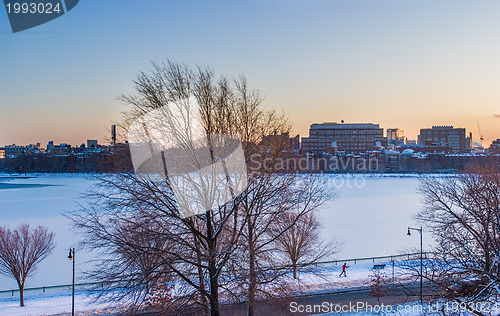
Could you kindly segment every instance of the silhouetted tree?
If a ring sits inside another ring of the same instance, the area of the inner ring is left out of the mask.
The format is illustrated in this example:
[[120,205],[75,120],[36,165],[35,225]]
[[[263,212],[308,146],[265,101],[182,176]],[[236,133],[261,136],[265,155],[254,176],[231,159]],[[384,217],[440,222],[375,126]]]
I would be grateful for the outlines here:
[[370,284],[370,290],[369,295],[377,298],[377,302],[380,306],[380,298],[388,295],[388,290],[386,277],[378,268],[377,270],[373,270],[373,273],[369,276],[371,277]]
[[[167,176],[165,180],[150,178],[144,175],[120,174],[102,180],[103,188],[96,187],[89,196],[91,203],[80,213],[73,216],[76,225],[85,235],[84,245],[103,254],[99,258],[100,263],[93,276],[106,281],[108,293],[122,289],[118,296],[125,298],[128,294],[140,298],[136,303],[143,303],[151,289],[162,289],[161,297],[169,298],[170,285],[164,283],[173,280],[176,284],[176,294],[173,304],[182,309],[193,307],[203,314],[220,315],[220,300],[238,300],[244,296],[252,297],[263,271],[281,271],[279,265],[266,265],[263,254],[271,255],[274,249],[270,242],[281,234],[269,235],[272,221],[288,209],[302,203],[308,193],[311,203],[302,205],[297,215],[297,219],[313,210],[323,202],[328,195],[312,182],[303,180],[309,175],[281,174],[261,164],[264,159],[278,159],[283,151],[278,147],[261,146],[262,136],[289,131],[290,127],[285,117],[271,110],[264,110],[258,92],[249,90],[244,77],[232,81],[222,77],[216,77],[211,69],[201,68],[192,69],[171,62],[160,65],[155,64],[150,72],[140,73],[134,83],[136,92],[122,99],[133,107],[126,117],[126,122],[132,124],[136,119],[157,109],[169,111],[170,107],[180,107],[187,98],[196,98],[205,136],[212,141],[211,135],[235,135],[241,142],[247,163],[252,159],[257,167],[247,166],[248,184],[245,190],[224,205],[216,205],[202,214],[186,217],[182,213],[174,195],[175,183]],[[197,167],[193,158],[188,153],[182,162]],[[291,221],[288,226],[282,226],[284,232],[295,224]],[[249,304],[249,314],[253,313],[254,304]],[[157,120],[156,125],[166,124],[164,120]],[[190,142],[183,142],[177,150]]]
[[20,293],[20,306],[24,306],[24,288],[27,277],[34,273],[38,264],[51,253],[55,246],[54,241],[54,234],[50,232],[45,228],[41,226],[31,230],[28,224],[22,224],[13,231],[5,227],[0,227],[0,273],[14,277],[18,285]]
[[302,193],[298,198],[295,207],[280,215],[273,223],[271,232],[273,236],[276,236],[276,247],[285,257],[291,266],[293,274],[293,278],[297,279],[297,272],[302,268],[307,268],[313,264],[322,260],[339,252],[341,248],[339,243],[334,240],[325,243],[320,235],[321,224],[320,224],[316,210],[319,205],[316,203],[321,203],[326,200],[325,197],[319,197],[318,194],[325,195],[325,193],[318,187],[316,194],[312,194],[312,189]]
[[432,260],[426,260],[426,271],[423,277],[437,286],[442,290],[440,294],[445,297],[463,305],[471,312],[478,315],[482,315],[482,311],[476,308],[479,304],[471,304],[477,302],[486,301],[491,297],[500,295],[500,170],[496,167],[489,166],[481,167],[468,167],[464,172],[458,175],[443,177],[436,177],[430,176],[422,178],[420,190],[424,197],[425,209],[418,214],[417,218],[423,222],[432,232],[437,242]]

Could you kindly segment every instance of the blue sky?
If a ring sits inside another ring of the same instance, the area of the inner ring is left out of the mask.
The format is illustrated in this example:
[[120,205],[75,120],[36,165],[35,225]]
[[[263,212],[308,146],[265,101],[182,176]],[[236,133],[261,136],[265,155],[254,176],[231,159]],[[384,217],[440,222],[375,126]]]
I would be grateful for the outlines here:
[[415,138],[420,128],[436,125],[452,125],[465,127],[476,135],[478,120],[488,144],[493,139],[500,138],[499,119],[492,116],[500,111],[500,1],[386,1],[382,0],[308,1],[282,0],[248,1],[82,0],[72,11],[57,19],[28,31],[12,34],[5,11],[0,9],[0,144],[11,143],[24,144],[51,140],[79,145],[87,139],[105,139],[111,122],[119,120],[126,106],[117,101],[118,94],[132,92],[132,80],[137,72],[149,69],[151,60],[160,62],[169,59],[191,65],[206,65],[228,76],[246,75],[251,86],[266,95],[265,106],[281,109],[291,118],[296,132],[306,136],[309,124],[322,121],[375,122],[385,128],[398,127],[403,128],[409,138]]

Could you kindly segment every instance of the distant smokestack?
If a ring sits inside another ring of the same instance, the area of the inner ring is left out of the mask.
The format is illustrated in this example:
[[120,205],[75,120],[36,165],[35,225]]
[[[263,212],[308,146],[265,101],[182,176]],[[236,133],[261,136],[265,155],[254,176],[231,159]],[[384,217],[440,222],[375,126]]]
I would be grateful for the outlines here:
[[116,125],[112,125],[111,128],[111,137],[113,146],[116,145]]

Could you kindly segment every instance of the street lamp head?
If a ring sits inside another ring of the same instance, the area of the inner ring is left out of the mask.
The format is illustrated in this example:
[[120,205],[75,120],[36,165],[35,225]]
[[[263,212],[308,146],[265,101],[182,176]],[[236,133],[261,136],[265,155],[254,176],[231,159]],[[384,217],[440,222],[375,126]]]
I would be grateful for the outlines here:
[[68,259],[71,260],[73,259],[73,256],[71,248],[69,251]]
[[408,228],[407,235],[407,236],[411,236],[410,228]]

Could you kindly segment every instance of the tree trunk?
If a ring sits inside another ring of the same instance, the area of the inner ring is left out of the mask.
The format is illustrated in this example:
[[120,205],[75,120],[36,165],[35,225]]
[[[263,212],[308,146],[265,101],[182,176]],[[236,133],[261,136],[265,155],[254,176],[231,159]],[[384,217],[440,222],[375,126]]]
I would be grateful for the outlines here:
[[[209,268],[210,291],[210,298],[211,316],[219,316],[220,314],[219,308],[218,285],[218,279],[216,266],[215,259],[215,252],[210,251]],[[212,243],[214,242],[210,242],[208,247],[212,248]]]
[[208,240],[207,239],[208,253],[208,267],[210,287],[210,298],[211,316],[220,316],[219,304],[218,289],[219,291],[218,284],[217,259],[217,241],[214,237],[214,232],[212,224],[211,215],[210,211],[207,211],[206,214],[207,234]]
[[24,299],[24,282],[18,282],[19,289],[20,295],[20,306],[23,307],[25,306]]
[[[197,267],[199,279],[199,287],[200,293],[203,293],[203,290],[205,290],[205,285],[204,276],[203,272],[202,265],[203,264],[200,252],[201,246],[198,237],[195,236],[194,240],[195,244],[195,249],[197,249]],[[204,294],[201,294],[201,299],[203,307],[203,316],[209,316],[210,313],[209,308],[209,304],[207,298]]]
[[255,253],[253,235],[253,228],[251,223],[249,220],[248,225],[249,259],[249,277],[248,300],[248,307],[247,316],[255,316],[255,293],[256,283],[255,260]]
[[218,316],[220,315],[219,306],[218,287],[218,280],[211,277],[211,291],[212,293],[210,298],[211,312],[210,316]]
[[292,261],[292,262],[293,278],[296,279],[297,279],[297,263],[296,261]]

